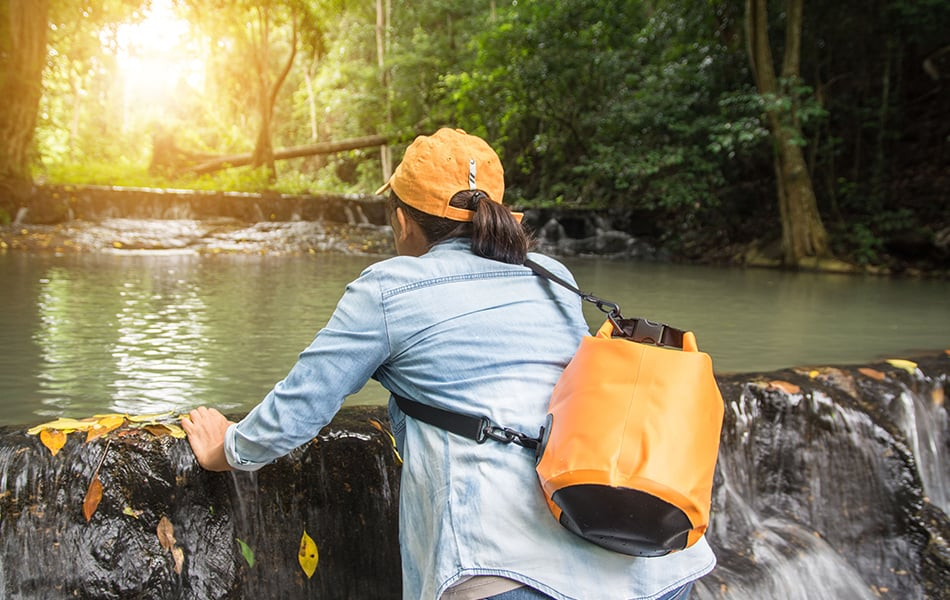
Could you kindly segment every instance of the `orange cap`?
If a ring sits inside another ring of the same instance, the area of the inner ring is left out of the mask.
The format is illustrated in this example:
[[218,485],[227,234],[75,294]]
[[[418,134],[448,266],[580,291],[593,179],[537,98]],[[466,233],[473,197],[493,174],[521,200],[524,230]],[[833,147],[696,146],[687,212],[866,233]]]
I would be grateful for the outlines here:
[[[430,136],[418,136],[406,150],[403,159],[387,182],[375,193],[379,196],[391,188],[404,203],[428,214],[456,221],[468,222],[473,220],[474,212],[449,205],[450,200],[457,192],[470,189],[477,189],[486,193],[491,200],[501,204],[505,188],[503,167],[497,154],[484,140],[459,129],[442,128]],[[522,215],[514,213],[518,221]]]

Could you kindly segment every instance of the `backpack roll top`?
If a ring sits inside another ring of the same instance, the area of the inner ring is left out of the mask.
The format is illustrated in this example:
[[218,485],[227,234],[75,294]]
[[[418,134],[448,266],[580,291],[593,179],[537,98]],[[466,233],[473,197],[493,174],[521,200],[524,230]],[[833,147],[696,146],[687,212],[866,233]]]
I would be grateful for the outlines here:
[[553,391],[537,472],[549,507],[561,524],[581,537],[610,550],[637,556],[660,556],[692,546],[707,529],[723,413],[723,403],[708,354],[699,352],[692,332],[683,333],[682,350],[617,338],[613,322],[608,319],[595,336],[585,337]]

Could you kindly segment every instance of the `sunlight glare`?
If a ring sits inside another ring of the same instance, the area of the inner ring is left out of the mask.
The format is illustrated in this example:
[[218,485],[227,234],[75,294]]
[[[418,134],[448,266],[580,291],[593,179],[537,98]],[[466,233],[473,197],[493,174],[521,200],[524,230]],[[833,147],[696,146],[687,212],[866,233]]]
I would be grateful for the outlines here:
[[118,50],[116,56],[124,81],[126,112],[134,108],[142,108],[153,117],[168,117],[180,95],[198,93],[204,85],[204,59],[196,44],[189,36],[189,23],[177,17],[169,0],[153,0],[145,19],[137,23],[122,24],[117,31]]

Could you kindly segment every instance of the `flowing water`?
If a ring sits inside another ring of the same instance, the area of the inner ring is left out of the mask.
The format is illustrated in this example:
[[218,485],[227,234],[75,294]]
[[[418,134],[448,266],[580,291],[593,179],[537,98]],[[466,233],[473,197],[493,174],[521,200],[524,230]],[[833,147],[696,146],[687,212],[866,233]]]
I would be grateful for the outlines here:
[[[237,413],[248,410],[284,375],[329,316],[344,287],[368,265],[384,257],[335,254],[291,255],[196,254],[183,251],[117,252],[64,255],[0,252],[0,423],[23,424],[61,415],[80,417],[107,412],[141,413],[185,410],[202,403]],[[717,372],[755,372],[794,366],[864,362],[950,348],[950,282],[701,267],[591,259],[568,259],[581,288],[621,304],[625,316],[643,316],[695,331],[701,348],[712,355]],[[348,402],[355,404],[385,403],[387,393],[372,381]],[[594,306],[584,306],[590,325],[595,329],[604,318]]]

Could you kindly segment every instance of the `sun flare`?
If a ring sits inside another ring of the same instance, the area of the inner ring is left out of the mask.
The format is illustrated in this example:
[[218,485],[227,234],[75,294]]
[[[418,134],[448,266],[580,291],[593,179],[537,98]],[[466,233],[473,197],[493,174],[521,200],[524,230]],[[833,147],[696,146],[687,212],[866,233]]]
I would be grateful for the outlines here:
[[137,106],[150,109],[153,117],[164,117],[176,102],[176,96],[189,90],[200,90],[204,80],[204,62],[202,54],[194,40],[190,36],[189,22],[177,17],[169,0],[154,0],[145,19],[139,22],[121,25],[117,31],[117,60],[124,83],[126,108]]

